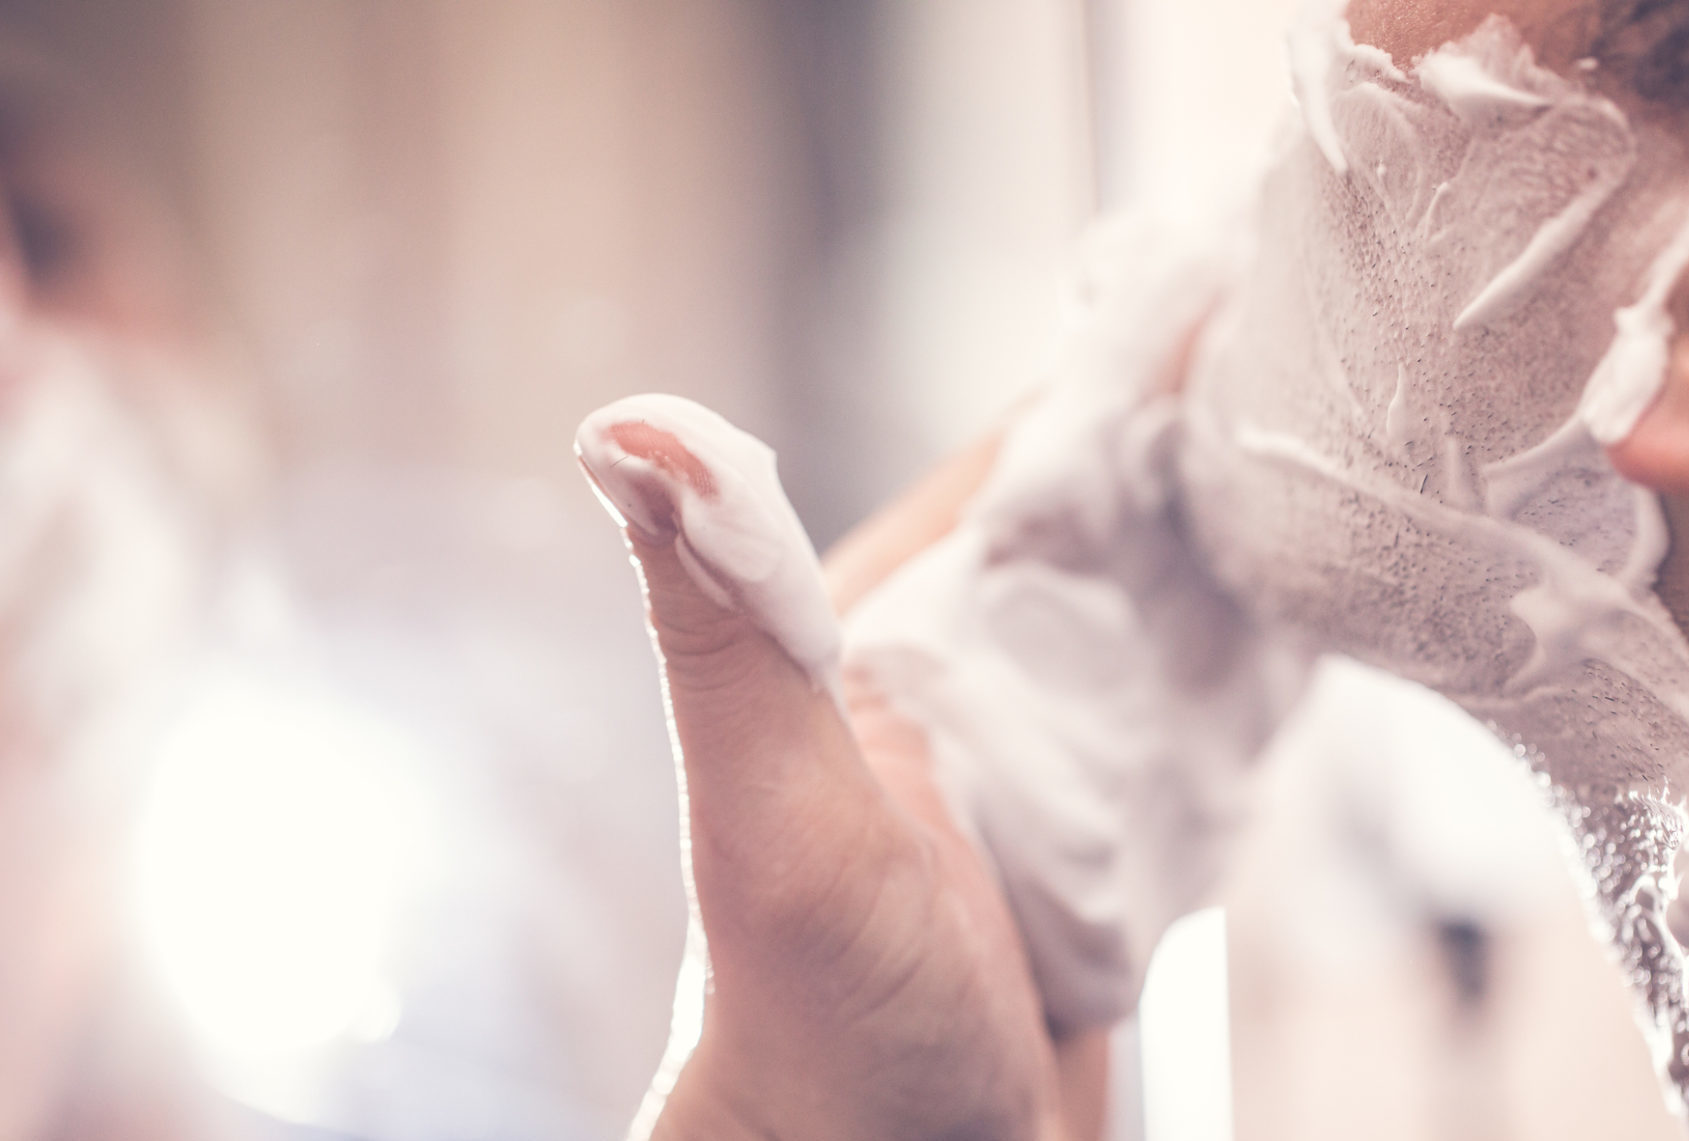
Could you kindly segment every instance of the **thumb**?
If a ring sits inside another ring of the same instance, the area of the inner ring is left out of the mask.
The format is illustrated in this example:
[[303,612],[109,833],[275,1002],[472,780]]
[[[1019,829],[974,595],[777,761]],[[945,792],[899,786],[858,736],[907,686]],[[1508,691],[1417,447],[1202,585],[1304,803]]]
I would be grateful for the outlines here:
[[772,450],[712,412],[673,396],[640,396],[617,402],[588,417],[577,434],[576,452],[599,497],[623,526],[640,572],[687,797],[694,884],[718,974],[737,934],[765,946],[782,900],[803,908],[809,869],[834,862],[831,839],[852,830],[850,819],[870,810],[875,791],[836,701],[839,634],[813,549],[778,483]]

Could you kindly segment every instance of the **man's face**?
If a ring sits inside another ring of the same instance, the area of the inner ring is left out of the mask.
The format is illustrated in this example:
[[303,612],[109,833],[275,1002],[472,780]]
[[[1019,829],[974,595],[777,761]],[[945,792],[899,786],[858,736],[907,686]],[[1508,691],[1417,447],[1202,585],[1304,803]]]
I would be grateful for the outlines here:
[[[1689,645],[1652,588],[1668,539],[1657,496],[1620,476],[1603,453],[1587,396],[1602,375],[1644,379],[1636,414],[1665,373],[1670,321],[1654,322],[1642,301],[1689,266],[1671,253],[1689,241],[1689,140],[1670,111],[1633,114],[1583,67],[1550,68],[1515,23],[1484,6],[1373,9],[1400,20],[1365,28],[1376,37],[1460,34],[1454,45],[1412,54],[1405,38],[1386,56],[1333,21],[1299,39],[1299,94],[1306,130],[1282,152],[1264,183],[1253,248],[1236,294],[1206,335],[1186,392],[1185,504],[1196,540],[1226,583],[1264,622],[1436,689],[1513,741],[1558,792],[1588,863],[1599,907],[1658,1021],[1653,1040],[1676,1088],[1689,1094],[1689,1016],[1680,945],[1665,937],[1689,766]],[[1657,347],[1658,367],[1609,367],[1616,346],[1629,348],[1624,313],[1640,313],[1638,342]],[[1528,6],[1535,31],[1552,26],[1542,5]]]

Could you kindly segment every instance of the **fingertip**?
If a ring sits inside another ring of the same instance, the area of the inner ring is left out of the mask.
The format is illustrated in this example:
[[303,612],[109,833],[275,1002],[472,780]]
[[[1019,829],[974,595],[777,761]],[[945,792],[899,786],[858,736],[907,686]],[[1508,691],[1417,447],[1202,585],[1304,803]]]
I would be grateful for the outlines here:
[[671,541],[678,529],[677,509],[670,489],[665,486],[662,470],[622,445],[617,432],[626,423],[614,416],[614,404],[587,417],[577,430],[574,445],[576,461],[596,498],[619,527],[653,545]]
[[716,477],[709,467],[690,450],[673,431],[659,427],[643,417],[611,421],[605,429],[607,434],[624,455],[644,461],[673,479],[681,480],[695,493],[707,501],[714,501],[719,495]]

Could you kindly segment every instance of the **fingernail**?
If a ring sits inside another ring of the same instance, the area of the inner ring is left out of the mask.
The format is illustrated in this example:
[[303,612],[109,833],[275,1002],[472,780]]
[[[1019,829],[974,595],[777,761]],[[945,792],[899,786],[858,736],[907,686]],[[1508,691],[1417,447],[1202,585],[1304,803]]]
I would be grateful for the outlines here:
[[637,431],[629,433],[629,423],[606,419],[603,410],[584,420],[577,433],[575,444],[576,458],[594,494],[618,525],[631,535],[652,546],[670,543],[677,533],[676,507],[662,480],[663,462],[647,454],[641,454],[638,445],[646,442]]

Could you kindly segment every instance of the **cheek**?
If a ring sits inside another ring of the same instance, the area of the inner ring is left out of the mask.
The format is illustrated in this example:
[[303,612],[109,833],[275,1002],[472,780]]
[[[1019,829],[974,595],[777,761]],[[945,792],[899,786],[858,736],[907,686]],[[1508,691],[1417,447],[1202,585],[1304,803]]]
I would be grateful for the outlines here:
[[1355,41],[1383,49],[1401,66],[1445,43],[1463,36],[1476,28],[1493,6],[1481,0],[1352,0],[1345,12]]
[[1472,32],[1491,15],[1503,16],[1519,29],[1540,63],[1563,73],[1570,73],[1588,48],[1587,12],[1590,0],[1351,0],[1345,12],[1355,41],[1387,51],[1398,66],[1405,67],[1420,56]]

